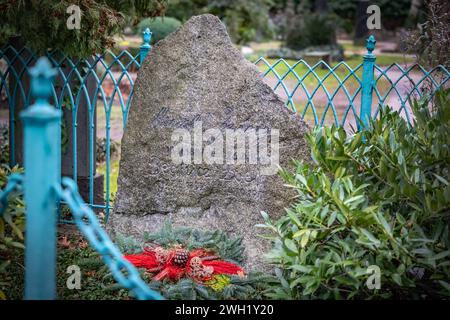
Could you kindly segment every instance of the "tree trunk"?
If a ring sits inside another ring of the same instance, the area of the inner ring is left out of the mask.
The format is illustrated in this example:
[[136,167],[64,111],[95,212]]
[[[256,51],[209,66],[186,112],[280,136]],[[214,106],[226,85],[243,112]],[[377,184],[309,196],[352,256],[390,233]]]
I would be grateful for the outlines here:
[[316,13],[323,14],[327,14],[329,10],[328,4],[328,0],[315,0],[314,6],[314,10]]
[[423,0],[412,0],[410,8],[406,25],[409,27],[414,27],[417,23],[418,21],[420,8],[423,6]]
[[420,9],[423,3],[423,0],[412,0],[411,2],[411,6],[409,12],[409,17],[413,19],[416,19],[418,15]]
[[355,43],[359,43],[363,42],[368,35],[367,20],[368,18],[367,9],[370,4],[369,1],[365,0],[359,0],[357,5],[356,14],[356,19],[355,30],[354,39]]

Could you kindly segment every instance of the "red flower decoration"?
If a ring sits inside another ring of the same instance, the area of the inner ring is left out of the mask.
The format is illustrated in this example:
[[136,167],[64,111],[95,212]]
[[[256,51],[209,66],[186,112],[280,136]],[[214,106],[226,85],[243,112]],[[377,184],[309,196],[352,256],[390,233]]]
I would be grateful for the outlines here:
[[143,253],[137,254],[126,255],[125,258],[134,265],[139,268],[144,268],[151,273],[157,273],[152,279],[156,281],[160,281],[166,278],[176,281],[185,276],[191,277],[199,281],[206,281],[212,278],[213,275],[222,274],[244,276],[244,270],[236,264],[220,260],[218,256],[211,255],[211,252],[205,249],[197,249],[189,252],[189,256],[184,265],[180,265],[180,258],[174,259],[180,250],[185,251],[178,247],[170,249],[165,249],[159,246],[145,248]]

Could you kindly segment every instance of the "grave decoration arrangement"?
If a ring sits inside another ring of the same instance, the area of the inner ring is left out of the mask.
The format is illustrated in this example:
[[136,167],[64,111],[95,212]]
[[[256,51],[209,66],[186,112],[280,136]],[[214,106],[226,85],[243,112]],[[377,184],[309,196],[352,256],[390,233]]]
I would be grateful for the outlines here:
[[216,275],[237,275],[244,277],[244,270],[236,264],[230,262],[219,260],[221,257],[214,255],[214,251],[202,248],[190,251],[184,248],[180,244],[167,249],[162,246],[156,244],[145,248],[143,253],[137,254],[126,255],[125,258],[137,267],[144,268],[151,273],[156,273],[152,280],[159,281],[166,278],[175,281],[187,276],[199,281],[207,281],[212,279]]
[[161,292],[166,299],[262,299],[267,289],[267,283],[272,279],[271,275],[241,267],[244,262],[243,254],[245,249],[241,237],[233,237],[220,230],[201,230],[185,227],[175,228],[168,218],[158,232],[147,232],[138,240],[132,236],[117,235],[115,240],[121,251],[125,253],[125,258],[141,270],[143,278],[147,280],[150,287]]
[[[219,229],[240,236],[245,247],[244,269],[263,270],[270,268],[264,258],[264,253],[270,250],[270,241],[254,235],[260,231],[254,226],[262,222],[260,211],[269,212],[272,219],[280,218],[295,196],[295,191],[285,188],[282,180],[276,173],[278,167],[291,168],[291,158],[309,161],[310,153],[305,136],[309,129],[300,116],[286,108],[284,101],[263,81],[257,67],[245,59],[231,41],[224,24],[216,16],[205,14],[190,19],[180,28],[154,46],[149,57],[140,69],[136,81],[125,133],[122,140],[117,194],[107,227],[111,233],[142,235],[145,231],[154,232],[158,230],[169,215],[174,225],[202,229]],[[193,140],[201,141],[201,148],[191,148]],[[255,151],[255,157],[240,157],[243,149],[247,155]],[[216,159],[211,162],[206,159],[211,154]],[[233,147],[229,142],[226,147],[222,141],[232,141]],[[173,160],[183,154],[183,159]],[[187,159],[192,153],[195,159]],[[246,143],[250,139],[256,143]]]

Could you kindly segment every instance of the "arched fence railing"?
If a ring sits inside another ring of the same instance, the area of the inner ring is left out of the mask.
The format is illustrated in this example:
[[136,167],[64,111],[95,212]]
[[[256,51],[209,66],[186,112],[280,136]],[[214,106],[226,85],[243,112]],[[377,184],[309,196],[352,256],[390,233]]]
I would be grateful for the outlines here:
[[[133,93],[136,73],[151,48],[151,33],[148,29],[143,32],[143,42],[138,53],[134,55],[125,50],[116,54],[110,50],[101,55],[97,55],[89,59],[72,59],[58,51],[48,52],[47,57],[56,71],[55,81],[52,85],[52,92],[50,98],[50,103],[63,112],[62,125],[62,175],[71,176],[75,181],[80,183],[84,182],[84,198],[92,208],[105,211],[107,218],[110,210],[111,195],[110,191],[111,135],[112,114],[119,108],[122,121],[121,130],[126,126],[128,114]],[[23,164],[22,145],[23,130],[20,124],[18,115],[32,103],[29,76],[29,69],[36,63],[38,56],[26,48],[15,49],[11,44],[0,50],[0,92],[2,96],[2,103],[6,105],[9,111],[9,155],[10,165]],[[105,144],[105,157],[106,169],[105,180],[100,182],[101,187],[105,184],[105,196],[99,200],[94,197],[96,170],[96,151],[97,139],[100,134],[104,138]],[[101,111],[103,123],[97,122],[97,116]]]
[[0,193],[0,217],[7,208],[8,195],[19,188],[24,194],[26,205],[25,274],[25,299],[54,299],[56,295],[56,242],[57,210],[60,201],[64,200],[72,212],[74,220],[78,228],[102,257],[118,284],[132,291],[137,299],[163,299],[160,294],[150,289],[141,278],[139,273],[133,265],[123,257],[120,251],[113,243],[101,225],[91,208],[86,205],[78,192],[76,181],[66,177],[61,179],[59,162],[61,158],[60,127],[62,112],[52,106],[47,102],[53,91],[52,80],[57,71],[52,68],[48,59],[44,57],[38,60],[35,67],[30,69],[31,79],[31,90],[37,101],[19,114],[24,126],[24,174],[14,174],[9,177],[7,186]]
[[[81,195],[93,210],[104,212],[106,221],[112,206],[112,179],[111,156],[114,141],[120,141],[123,130],[126,126],[137,72],[150,50],[151,31],[145,30],[139,52],[133,54],[126,50],[118,52],[109,51],[88,59],[72,59],[59,52],[51,52],[46,55],[57,73],[49,102],[63,112],[61,129],[62,175],[71,177],[78,184]],[[276,61],[260,58],[254,63],[262,72],[265,81],[286,103],[287,107],[300,114],[305,121],[312,125],[332,125],[343,126],[347,129],[358,128],[371,117],[376,117],[381,106],[388,105],[397,110],[411,123],[410,98],[420,98],[426,95],[434,95],[439,88],[449,84],[450,72],[441,65],[428,71],[418,64],[407,66],[395,64],[386,67],[376,64],[375,39],[371,36],[367,41],[367,53],[359,64],[340,62],[333,65],[320,61],[312,65],[303,59],[294,63],[281,59]],[[0,103],[9,109],[10,164],[23,164],[22,143],[23,130],[19,123],[19,113],[30,105],[31,100],[28,70],[37,61],[37,56],[28,49],[9,46],[0,50]],[[97,175],[97,143],[102,143],[104,154],[104,177]],[[61,221],[67,220],[62,216]]]

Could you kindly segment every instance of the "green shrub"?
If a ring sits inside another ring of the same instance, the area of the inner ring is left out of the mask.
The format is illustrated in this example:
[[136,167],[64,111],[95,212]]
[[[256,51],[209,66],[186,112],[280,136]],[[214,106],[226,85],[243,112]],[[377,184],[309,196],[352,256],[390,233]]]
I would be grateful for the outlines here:
[[335,43],[335,28],[334,19],[329,15],[322,15],[310,13],[299,16],[293,20],[291,25],[287,26],[286,31],[286,46],[295,50],[300,50],[308,47],[315,46],[329,45]]
[[167,15],[178,19],[184,22],[193,16],[207,13],[215,15],[225,24],[232,41],[238,44],[244,44],[250,41],[261,41],[264,39],[270,39],[274,36],[273,31],[273,27],[269,18],[269,12],[270,8],[273,4],[271,0],[230,0],[226,1],[190,0],[168,0]]
[[[449,235],[450,199],[450,89],[437,94],[430,110],[428,101],[413,102],[414,123],[411,127],[398,113],[388,109],[383,109],[378,120],[372,121],[368,129],[354,135],[348,135],[343,128],[315,128],[308,136],[314,164],[296,162],[296,172],[282,171],[282,176],[290,187],[298,191],[298,197],[285,216],[276,222],[271,222],[265,214],[266,226],[274,232],[274,246],[268,256],[277,267],[278,283],[272,288],[271,297],[282,298],[440,298],[450,296],[450,239]],[[378,266],[381,272],[381,287],[376,291],[365,284],[372,281],[370,266]]]
[[147,28],[151,29],[152,35],[152,43],[155,43],[163,39],[173,32],[179,27],[181,26],[181,22],[175,18],[169,17],[159,17],[155,18],[148,18],[143,20],[138,24],[137,28],[137,32],[141,35],[143,31]]
[[[19,192],[14,192],[8,196],[8,204],[3,214],[0,218],[0,300],[9,298],[9,292],[16,284],[13,278],[12,273],[23,265],[23,261],[18,261],[17,257],[23,255],[24,243],[25,217],[25,208],[23,199],[23,195]],[[13,173],[23,172],[21,168],[15,167],[11,169],[5,165],[0,166],[0,191],[6,186],[8,176]]]

